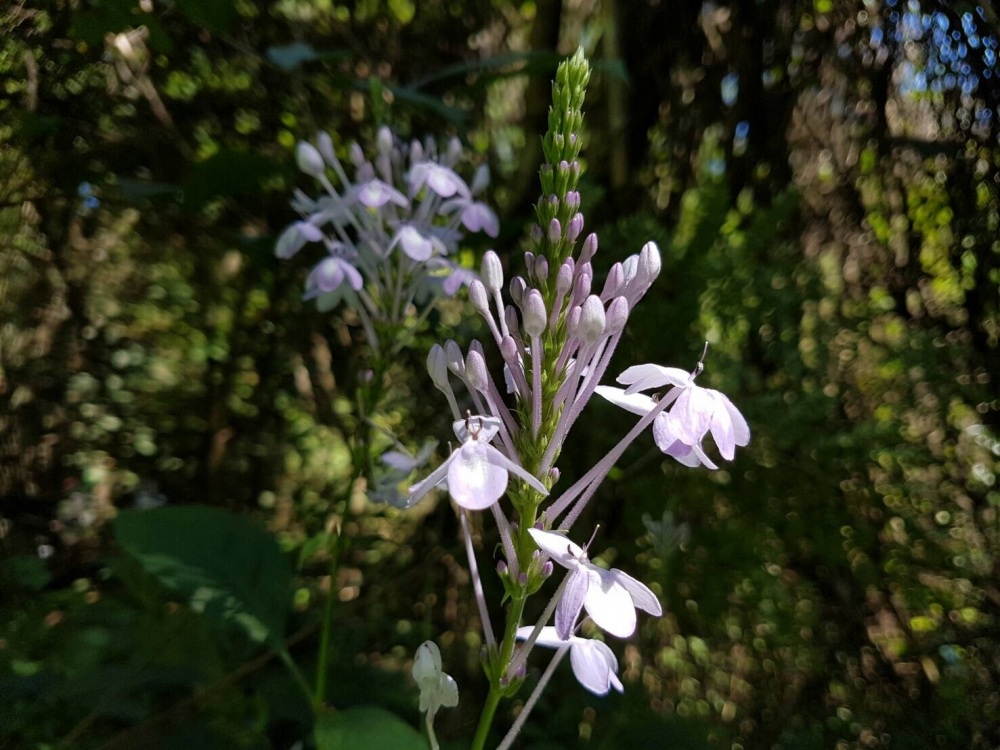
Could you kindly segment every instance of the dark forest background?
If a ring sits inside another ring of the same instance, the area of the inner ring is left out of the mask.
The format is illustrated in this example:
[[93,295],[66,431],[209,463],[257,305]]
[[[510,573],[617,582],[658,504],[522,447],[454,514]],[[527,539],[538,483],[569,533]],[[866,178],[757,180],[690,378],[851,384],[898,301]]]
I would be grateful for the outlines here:
[[[596,700],[561,672],[519,741],[521,748],[586,747],[759,748],[1000,748],[1000,108],[1000,16],[994,3],[921,0],[566,0],[357,0],[21,0],[0,9],[0,746],[16,748],[290,747],[308,733],[310,715],[267,650],[202,621],[117,548],[110,522],[122,508],[199,503],[241,512],[273,531],[295,569],[288,646],[305,663],[315,650],[317,612],[329,592],[337,599],[333,704],[384,704],[417,724],[416,691],[406,673],[416,644],[435,637],[462,689],[462,704],[438,717],[444,747],[463,747],[486,687],[478,669],[479,625],[454,516],[445,501],[405,513],[370,501],[350,473],[348,445],[359,418],[351,398],[367,358],[359,324],[348,312],[319,313],[300,297],[310,259],[276,260],[273,240],[294,217],[287,201],[297,184],[294,143],[328,129],[341,149],[388,123],[403,135],[457,135],[492,171],[491,199],[501,215],[502,234],[492,245],[515,271],[532,216],[552,74],[559,59],[582,44],[595,68],[586,107],[584,214],[601,239],[597,274],[653,238],[664,253],[664,273],[632,317],[616,371],[642,361],[691,368],[709,340],[704,383],[728,393],[752,427],[752,444],[719,472],[680,471],[646,439],[632,446],[590,508],[606,543],[636,576],[655,585],[668,611],[617,650],[627,693]],[[411,447],[448,434],[449,419],[423,368],[433,341],[484,335],[479,320],[461,305],[449,305],[392,367],[391,394],[377,420]],[[630,427],[628,416],[595,402],[563,454],[563,478],[580,475]],[[350,554],[333,582],[324,573],[321,539],[344,515],[351,502]]]

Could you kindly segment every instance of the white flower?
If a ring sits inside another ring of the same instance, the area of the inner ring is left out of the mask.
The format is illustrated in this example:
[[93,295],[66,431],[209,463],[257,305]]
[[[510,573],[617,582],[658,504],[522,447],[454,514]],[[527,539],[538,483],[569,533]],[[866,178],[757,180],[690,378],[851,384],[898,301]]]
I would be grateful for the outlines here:
[[455,707],[458,702],[458,689],[455,680],[449,675],[443,672],[441,655],[438,646],[432,641],[425,641],[417,650],[412,671],[412,675],[420,690],[419,709],[427,714],[428,724],[432,723],[437,710],[442,707]]
[[683,389],[670,409],[658,415],[653,422],[654,438],[659,449],[684,464],[693,467],[703,465],[711,469],[718,468],[704,452],[701,444],[706,434],[710,433],[724,459],[733,460],[736,447],[748,445],[750,437],[750,430],[743,416],[727,397],[718,391],[701,387],[695,384],[692,376],[682,370],[651,364],[644,364],[627,368],[618,378],[618,382],[628,386],[625,390],[608,386],[599,386],[594,390],[604,398],[633,413],[644,415],[655,409],[656,399],[637,392],[667,386]]
[[[606,644],[598,640],[572,636],[567,640],[559,639],[555,627],[547,626],[542,628],[534,643],[538,645],[557,649],[567,645],[570,647],[570,661],[575,676],[584,688],[597,695],[606,695],[613,686],[619,693],[625,690],[617,675],[618,663],[614,654]],[[534,626],[527,626],[517,629],[517,638],[523,640],[529,638]]]
[[513,473],[543,495],[549,494],[540,481],[489,444],[500,428],[500,419],[493,417],[471,416],[466,419],[455,421],[453,425],[454,432],[462,444],[429,476],[409,489],[411,505],[418,501],[434,487],[447,479],[449,494],[459,506],[470,510],[483,510],[494,504],[506,491],[509,473]]
[[562,640],[567,640],[574,630],[579,611],[584,608],[595,624],[611,634],[620,637],[628,637],[635,631],[637,620],[636,607],[656,616],[662,615],[662,609],[652,590],[619,569],[604,570],[590,562],[585,550],[562,535],[533,528],[528,530],[537,545],[555,561],[570,571],[563,595],[557,606],[555,619],[556,631]]

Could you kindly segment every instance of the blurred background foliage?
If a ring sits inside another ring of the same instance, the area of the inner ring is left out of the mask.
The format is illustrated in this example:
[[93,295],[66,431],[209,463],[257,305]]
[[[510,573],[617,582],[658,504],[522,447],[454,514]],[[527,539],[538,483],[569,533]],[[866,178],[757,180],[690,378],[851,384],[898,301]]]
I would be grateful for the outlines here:
[[[588,511],[613,559],[656,587],[669,611],[618,650],[627,694],[595,700],[561,673],[522,737],[521,747],[990,748],[1000,746],[1000,311],[999,17],[994,3],[933,0],[521,1],[298,0],[20,0],[0,12],[0,539],[3,555],[0,624],[0,746],[16,748],[288,747],[309,734],[311,714],[270,651],[221,622],[200,618],[116,545],[109,523],[121,509],[199,503],[242,512],[273,531],[295,572],[286,644],[303,666],[315,651],[318,610],[329,594],[336,602],[331,701],[336,707],[377,703],[416,723],[416,693],[406,674],[415,645],[433,636],[463,688],[461,707],[438,716],[444,744],[460,748],[477,715],[479,629],[453,513],[440,501],[404,513],[374,502],[350,466],[359,428],[414,450],[449,429],[422,365],[431,342],[484,334],[462,302],[440,308],[408,349],[384,370],[377,411],[361,414],[353,397],[372,371],[357,321],[345,310],[320,315],[299,299],[309,261],[278,262],[272,241],[291,218],[295,142],[326,128],[340,149],[387,123],[404,135],[458,135],[491,170],[503,231],[495,245],[516,272],[520,239],[530,223],[551,78],[557,59],[582,44],[597,68],[588,99],[584,208],[601,237],[600,270],[654,238],[664,253],[664,274],[631,319],[619,365],[650,361],[691,367],[708,339],[707,383],[730,394],[754,431],[750,448],[716,473],[679,471],[644,438],[627,453]],[[562,457],[564,482],[586,470],[629,426],[623,414],[597,403]],[[332,582],[324,559],[327,534],[342,527],[349,546]],[[479,538],[487,554],[495,542],[487,525]]]

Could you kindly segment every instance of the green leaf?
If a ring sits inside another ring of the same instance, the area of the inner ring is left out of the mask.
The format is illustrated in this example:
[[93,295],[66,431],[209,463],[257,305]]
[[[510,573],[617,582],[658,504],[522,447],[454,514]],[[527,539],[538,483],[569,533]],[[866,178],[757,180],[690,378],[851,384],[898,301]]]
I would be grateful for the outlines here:
[[427,750],[428,745],[420,733],[393,713],[376,706],[362,706],[323,714],[316,721],[314,736],[317,750]]
[[247,518],[205,506],[184,506],[147,510],[126,510],[119,514],[114,523],[116,535],[123,548],[138,559],[142,566],[165,586],[187,597],[192,609],[217,622],[236,623],[255,641],[281,642],[291,594],[292,578],[290,568],[274,537]]

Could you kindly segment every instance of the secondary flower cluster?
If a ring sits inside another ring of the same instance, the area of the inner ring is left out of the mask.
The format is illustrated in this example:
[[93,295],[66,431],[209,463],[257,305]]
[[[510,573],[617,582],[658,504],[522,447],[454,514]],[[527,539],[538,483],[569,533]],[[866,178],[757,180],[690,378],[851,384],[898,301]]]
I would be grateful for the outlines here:
[[299,169],[317,181],[325,193],[316,199],[297,189],[291,205],[302,217],[284,230],[277,240],[275,251],[279,258],[290,258],[308,243],[322,243],[327,253],[307,277],[305,299],[316,298],[326,310],[357,295],[372,318],[398,320],[418,294],[434,291],[434,285],[450,296],[475,276],[451,259],[464,232],[483,232],[495,238],[499,231],[497,215],[484,203],[476,199],[489,184],[488,168],[480,166],[470,186],[454,169],[464,154],[456,138],[439,155],[434,142],[401,144],[385,126],[378,131],[375,156],[370,161],[356,142],[349,149],[353,179],[337,156],[330,135],[320,131],[314,144],[299,142],[296,154]]

